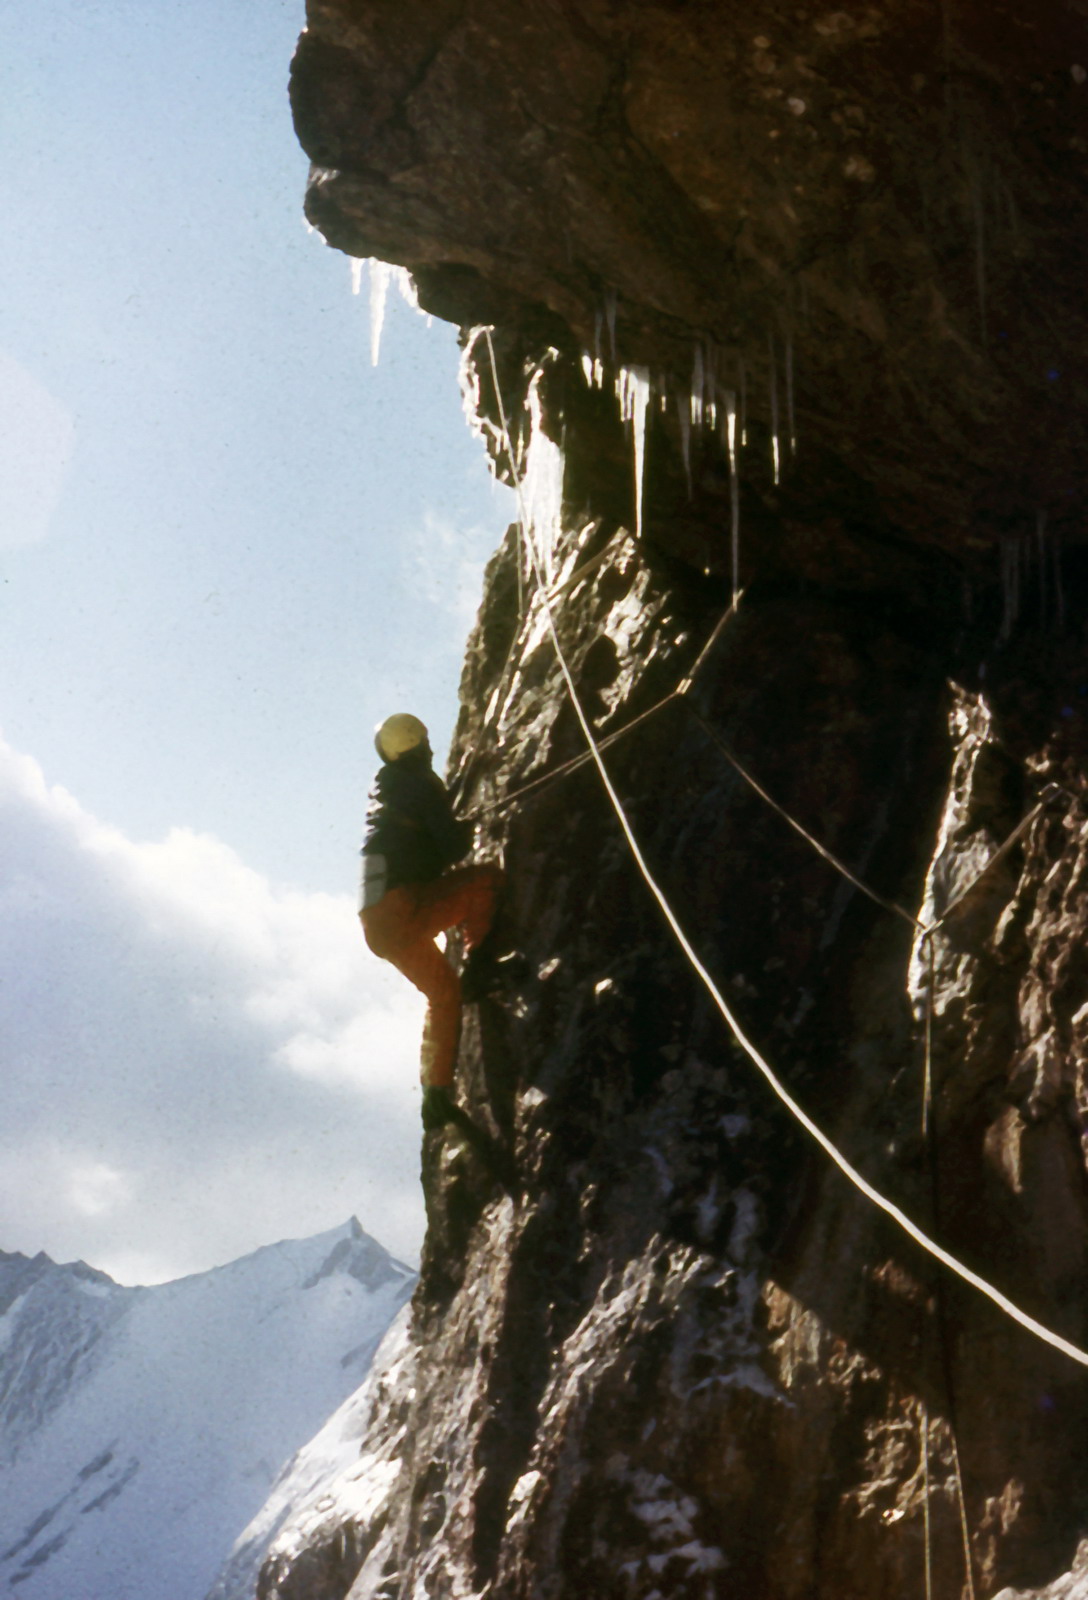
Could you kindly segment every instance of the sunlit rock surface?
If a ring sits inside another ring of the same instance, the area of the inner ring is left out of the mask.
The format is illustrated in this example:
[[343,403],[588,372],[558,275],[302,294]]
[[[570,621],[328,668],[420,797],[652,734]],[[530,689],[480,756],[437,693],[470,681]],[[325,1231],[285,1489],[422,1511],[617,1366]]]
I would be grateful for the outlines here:
[[[651,708],[689,672],[740,582],[744,596],[690,689],[608,748],[605,759],[648,864],[738,1018],[797,1099],[871,1181],[975,1270],[1061,1335],[1086,1345],[1086,719],[1083,306],[1088,22],[1079,4],[805,7],[654,3],[397,5],[321,0],[300,46],[291,85],[299,135],[313,162],[307,213],[340,249],[409,267],[425,306],[465,327],[465,388],[498,471],[512,477],[500,416],[506,414],[564,652],[588,715],[602,737]],[[543,613],[539,586],[510,536],[492,564],[466,663],[450,776],[511,878],[500,930],[532,963],[524,988],[469,1010],[459,1072],[462,1098],[498,1152],[491,1168],[453,1134],[428,1136],[422,1164],[430,1227],[407,1339],[355,1412],[361,1473],[313,1519],[283,1525],[256,1587],[264,1600],[404,1600],[417,1595],[498,1600],[889,1600],[925,1592],[927,1552],[934,1596],[977,1593],[1076,1595],[1078,1542],[1088,1533],[1086,1373],[923,1256],[816,1151],[738,1049],[638,875],[595,771],[586,767],[502,810],[485,808],[583,749]],[[1053,784],[1057,792],[932,939],[931,1138],[922,1133],[930,959],[909,920],[943,912]],[[709,727],[798,822],[906,917],[865,898],[737,775]]]

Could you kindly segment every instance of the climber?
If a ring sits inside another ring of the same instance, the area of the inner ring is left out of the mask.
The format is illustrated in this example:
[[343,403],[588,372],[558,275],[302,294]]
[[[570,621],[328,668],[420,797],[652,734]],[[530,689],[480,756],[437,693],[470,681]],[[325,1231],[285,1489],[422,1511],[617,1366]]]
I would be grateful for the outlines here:
[[[433,768],[426,726],[412,714],[398,713],[387,717],[376,729],[375,746],[383,762],[371,793],[362,858],[361,924],[369,949],[395,966],[427,997],[428,1007],[421,1050],[424,1128],[438,1127],[458,1115],[451,1093],[459,1037],[461,1002],[480,998],[498,981],[500,965],[483,942],[490,929],[503,876],[500,867],[485,863],[455,867],[470,851],[473,824],[455,819],[447,790]],[[467,958],[460,979],[434,942],[439,933],[461,925]]]

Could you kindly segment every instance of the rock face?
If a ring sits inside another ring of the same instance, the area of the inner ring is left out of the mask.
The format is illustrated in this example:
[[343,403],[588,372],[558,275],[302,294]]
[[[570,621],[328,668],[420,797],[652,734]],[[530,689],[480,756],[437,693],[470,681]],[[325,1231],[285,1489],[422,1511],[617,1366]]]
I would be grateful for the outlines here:
[[[1082,291],[1088,28],[1082,6],[1044,0],[1028,15],[970,3],[820,9],[618,0],[581,5],[312,1],[291,82],[298,133],[314,164],[306,210],[334,245],[408,266],[426,307],[465,326],[466,387],[499,472],[512,476],[501,420],[507,417],[563,652],[587,715],[602,738],[650,709],[691,671],[740,581],[744,596],[683,695],[609,746],[604,759],[648,866],[741,1025],[806,1111],[879,1190],[1031,1315],[1082,1347],[1088,1340],[1085,1161],[1088,885]],[[274,1542],[257,1587],[261,1600],[488,1596],[490,1600],[882,1599],[931,1592],[1076,1594],[1088,1485],[1086,1373],[926,1256],[831,1165],[761,1080],[666,926],[591,766],[496,805],[584,749],[533,576],[512,532],[492,563],[465,668],[451,778],[511,877],[500,933],[533,964],[525,989],[468,1009],[459,1073],[464,1102],[497,1151],[491,1164],[451,1133],[427,1136],[423,1169],[430,1225],[408,1341],[356,1411],[361,1466],[352,1488]],[[722,743],[795,820],[897,912],[861,893],[744,780]],[[914,927],[956,907],[927,942]],[[494,323],[495,378],[481,322]]]

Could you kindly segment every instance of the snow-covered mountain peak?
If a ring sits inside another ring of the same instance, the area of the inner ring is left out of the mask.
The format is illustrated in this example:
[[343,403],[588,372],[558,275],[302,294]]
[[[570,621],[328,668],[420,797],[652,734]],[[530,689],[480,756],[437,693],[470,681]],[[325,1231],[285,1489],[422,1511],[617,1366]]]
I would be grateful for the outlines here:
[[321,1279],[337,1273],[345,1273],[372,1291],[402,1276],[406,1269],[398,1262],[375,1240],[364,1231],[354,1216],[332,1246],[327,1257],[306,1282],[304,1288],[314,1287]]
[[6,1252],[0,1249],[0,1317],[5,1313],[14,1300],[42,1279],[59,1275],[86,1283],[117,1287],[107,1274],[80,1261],[58,1266],[43,1250],[31,1258],[19,1252]]
[[316,1431],[360,1380],[386,1327],[411,1290],[415,1275],[352,1220],[308,1240],[283,1240],[220,1268],[150,1288],[126,1288],[81,1263],[59,1266],[46,1257],[0,1253],[0,1590],[16,1585],[25,1600],[200,1600],[236,1535],[258,1508],[284,1460]]
[[5,1253],[0,1258],[0,1468],[16,1459],[25,1440],[42,1427],[63,1398],[89,1379],[102,1352],[102,1339],[140,1291],[120,1287],[110,1278],[81,1262],[60,1266],[42,1252],[33,1258]]

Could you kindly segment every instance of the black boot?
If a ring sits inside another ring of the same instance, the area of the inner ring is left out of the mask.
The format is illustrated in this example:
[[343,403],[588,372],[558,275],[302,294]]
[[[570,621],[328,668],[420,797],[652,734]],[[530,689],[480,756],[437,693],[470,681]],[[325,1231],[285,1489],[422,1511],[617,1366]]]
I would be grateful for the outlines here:
[[441,1086],[425,1086],[423,1090],[422,1105],[422,1122],[425,1131],[435,1131],[455,1119],[457,1109],[453,1101],[449,1088]]

